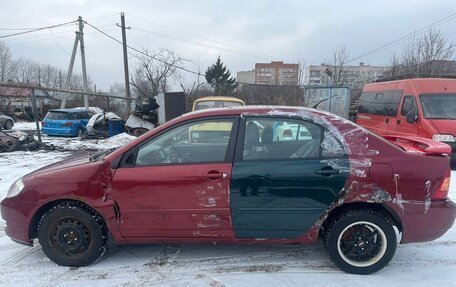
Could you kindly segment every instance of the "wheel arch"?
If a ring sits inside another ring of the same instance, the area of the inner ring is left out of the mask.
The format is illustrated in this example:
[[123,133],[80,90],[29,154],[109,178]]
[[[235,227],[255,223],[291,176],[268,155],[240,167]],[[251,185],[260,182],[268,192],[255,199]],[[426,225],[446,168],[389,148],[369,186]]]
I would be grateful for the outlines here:
[[78,200],[72,199],[59,199],[52,201],[48,202],[39,208],[34,214],[29,224],[29,240],[32,240],[38,237],[38,233],[39,227],[41,220],[46,212],[59,205],[66,202],[70,204],[73,204],[82,208],[94,216],[98,216],[102,220],[103,224],[103,232],[104,236],[107,235],[108,231],[107,223],[105,218],[102,214],[86,203]]
[[341,214],[349,210],[363,209],[368,210],[372,210],[380,213],[385,216],[390,220],[393,225],[397,227],[400,233],[403,233],[403,228],[402,223],[398,214],[392,209],[386,205],[379,203],[357,202],[353,202],[351,203],[347,203],[336,207],[330,211],[327,217],[323,223],[320,228],[320,233],[326,229],[329,225],[334,220]]

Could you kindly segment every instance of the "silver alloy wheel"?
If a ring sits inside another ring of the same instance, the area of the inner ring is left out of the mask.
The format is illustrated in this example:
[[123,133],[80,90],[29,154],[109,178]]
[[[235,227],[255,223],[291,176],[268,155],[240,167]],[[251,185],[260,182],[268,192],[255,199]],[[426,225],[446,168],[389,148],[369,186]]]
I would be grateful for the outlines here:
[[[386,236],[383,230],[374,223],[366,221],[359,221],[351,224],[342,230],[337,239],[337,249],[340,256],[346,263],[356,267],[368,267],[378,262],[384,256],[388,244]],[[362,231],[357,233],[355,229],[359,229],[360,227]],[[348,251],[347,245],[351,247]]]

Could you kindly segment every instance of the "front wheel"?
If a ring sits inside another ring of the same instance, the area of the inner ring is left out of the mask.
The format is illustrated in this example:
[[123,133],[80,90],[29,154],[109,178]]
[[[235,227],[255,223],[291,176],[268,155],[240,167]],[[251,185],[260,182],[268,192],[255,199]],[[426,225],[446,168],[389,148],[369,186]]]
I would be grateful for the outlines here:
[[91,214],[82,207],[75,204],[67,203],[63,203],[48,211],[43,217],[40,224],[38,234],[38,238],[44,253],[54,262],[60,265],[75,267],[85,266],[90,264],[100,257],[103,252],[103,232],[100,218]]
[[84,131],[82,129],[78,129],[77,132],[77,137],[80,138],[84,135]]
[[397,244],[396,232],[388,218],[381,214],[370,210],[352,210],[344,213],[332,222],[327,230],[325,241],[329,255],[334,264],[344,271],[349,273],[358,274],[370,274],[378,271],[387,265],[394,255]]

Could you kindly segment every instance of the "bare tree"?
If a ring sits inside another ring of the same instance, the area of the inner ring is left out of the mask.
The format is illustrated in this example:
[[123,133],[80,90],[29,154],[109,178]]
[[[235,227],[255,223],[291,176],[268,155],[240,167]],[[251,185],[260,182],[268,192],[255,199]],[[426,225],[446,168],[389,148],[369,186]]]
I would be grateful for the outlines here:
[[165,49],[161,49],[156,52],[150,52],[146,49],[144,49],[142,54],[136,55],[137,62],[133,67],[133,72],[130,81],[137,98],[147,98],[155,96],[159,93],[168,91],[169,80],[177,79],[179,76],[177,66],[181,66],[185,60],[179,56],[173,51]]
[[207,96],[212,94],[211,87],[207,83],[204,78],[203,73],[204,69],[202,64],[199,58],[196,62],[192,61],[198,74],[192,81],[185,83],[183,78],[181,77],[180,81],[180,85],[186,96],[186,110],[189,111],[192,109],[193,102],[198,98],[203,96]]
[[333,50],[331,64],[328,69],[329,69],[329,75],[332,79],[332,84],[335,85],[342,85],[346,79],[344,72],[344,67],[347,63],[349,56],[349,52],[346,46],[342,45]]
[[406,77],[432,77],[454,72],[449,70],[453,67],[446,62],[452,60],[455,46],[452,42],[449,42],[439,29],[430,29],[429,31],[421,35],[416,35],[408,40],[402,48],[402,52],[400,57],[395,57],[391,59],[391,67],[392,65],[391,75],[393,76],[405,78]]
[[11,69],[11,62],[12,56],[9,47],[2,41],[0,41],[0,81],[3,82],[9,80]]
[[305,68],[307,65],[307,61],[302,54],[299,54],[295,59],[295,63],[299,64],[298,65],[298,68],[297,83],[291,83],[294,84],[297,86],[304,86],[306,79],[307,76],[309,76],[305,74]]

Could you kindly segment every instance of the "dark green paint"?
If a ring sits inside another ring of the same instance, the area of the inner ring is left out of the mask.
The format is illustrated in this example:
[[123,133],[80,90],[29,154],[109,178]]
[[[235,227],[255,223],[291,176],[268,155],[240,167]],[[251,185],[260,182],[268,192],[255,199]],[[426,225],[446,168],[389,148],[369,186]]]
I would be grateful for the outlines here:
[[[319,159],[307,159],[305,160],[296,160],[249,162],[238,162],[233,165],[231,188],[231,208],[235,233],[237,238],[295,238],[304,234],[326,210],[330,204],[336,200],[348,177],[348,172],[327,176],[314,173],[328,166]],[[348,159],[343,159],[344,163],[349,166]]]

